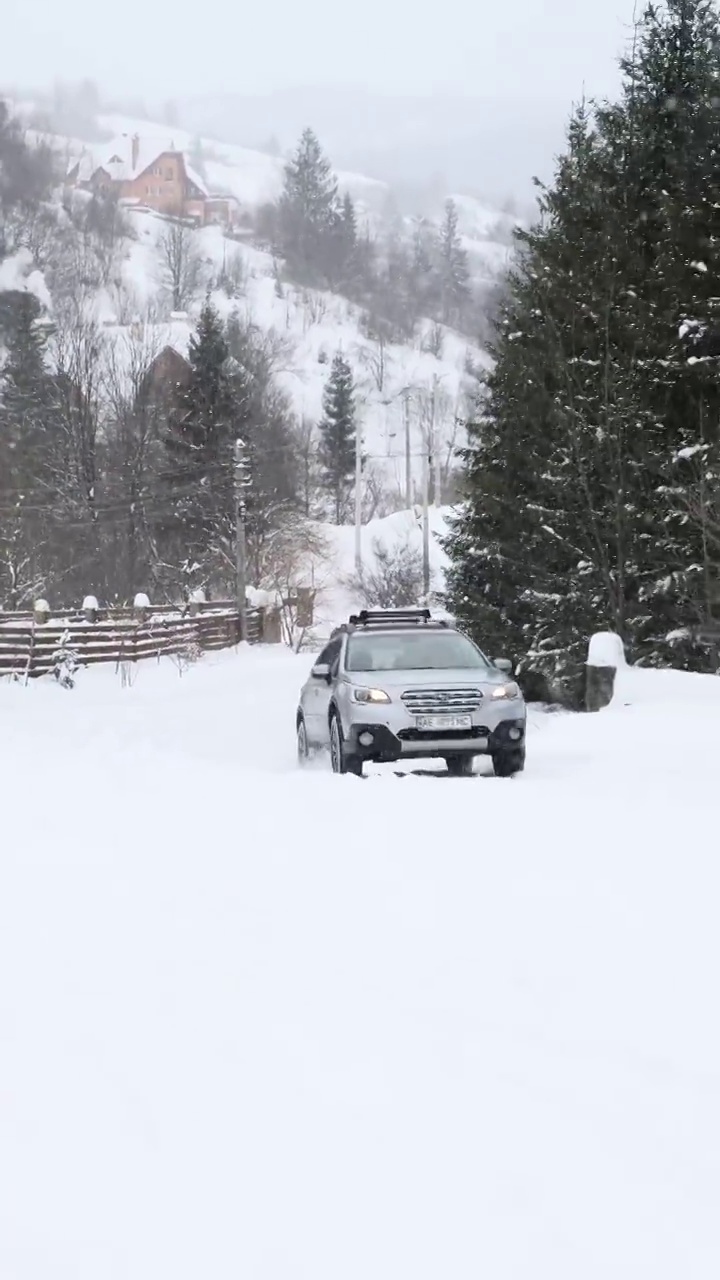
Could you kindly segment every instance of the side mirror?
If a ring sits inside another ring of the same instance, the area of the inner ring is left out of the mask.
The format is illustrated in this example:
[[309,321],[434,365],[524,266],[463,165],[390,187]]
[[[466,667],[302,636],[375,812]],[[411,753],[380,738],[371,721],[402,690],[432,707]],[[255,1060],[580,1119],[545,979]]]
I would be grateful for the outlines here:
[[330,676],[330,666],[326,663],[317,663],[312,669],[311,674],[313,678],[329,680]]
[[510,660],[503,658],[496,658],[493,663],[497,669],[506,674],[512,674],[513,670],[513,665]]

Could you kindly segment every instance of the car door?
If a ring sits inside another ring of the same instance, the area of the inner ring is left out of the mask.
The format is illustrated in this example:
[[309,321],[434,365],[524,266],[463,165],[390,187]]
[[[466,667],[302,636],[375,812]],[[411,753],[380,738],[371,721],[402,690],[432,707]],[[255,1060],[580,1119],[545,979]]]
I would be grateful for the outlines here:
[[331,674],[330,680],[311,677],[307,687],[307,697],[305,701],[305,713],[308,736],[314,745],[327,745],[329,741],[329,707],[333,686],[338,673],[342,642],[342,635],[329,642],[317,657],[315,665],[325,664],[330,668]]

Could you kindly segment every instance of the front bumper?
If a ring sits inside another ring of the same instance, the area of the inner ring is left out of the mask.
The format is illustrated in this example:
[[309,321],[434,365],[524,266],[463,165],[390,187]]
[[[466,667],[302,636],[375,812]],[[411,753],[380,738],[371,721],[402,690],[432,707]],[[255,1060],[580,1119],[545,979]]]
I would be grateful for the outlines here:
[[[391,763],[402,759],[445,758],[456,755],[492,755],[503,750],[523,748],[525,743],[526,721],[524,716],[513,717],[505,716],[491,730],[488,726],[478,725],[468,730],[456,730],[443,732],[421,731],[411,726],[393,731],[388,725],[378,722],[354,723],[346,734],[347,749],[350,754],[364,761],[380,763]],[[373,741],[363,742],[363,738],[369,736]]]

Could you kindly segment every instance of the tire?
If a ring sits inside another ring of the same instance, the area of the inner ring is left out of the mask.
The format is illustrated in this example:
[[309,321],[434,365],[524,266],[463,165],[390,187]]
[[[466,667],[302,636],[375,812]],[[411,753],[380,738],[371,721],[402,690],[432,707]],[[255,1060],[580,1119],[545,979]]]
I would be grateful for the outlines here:
[[459,755],[449,756],[446,761],[448,774],[453,777],[468,777],[473,776],[475,756],[462,754],[464,755]]
[[351,774],[362,777],[363,765],[361,760],[346,753],[342,729],[337,713],[333,711],[330,721],[330,753],[332,772],[340,774]]
[[524,770],[525,764],[525,747],[504,750],[493,755],[493,764],[496,777],[512,777]]
[[300,716],[297,723],[297,753],[298,765],[301,767],[306,767],[310,761],[311,755],[304,718]]

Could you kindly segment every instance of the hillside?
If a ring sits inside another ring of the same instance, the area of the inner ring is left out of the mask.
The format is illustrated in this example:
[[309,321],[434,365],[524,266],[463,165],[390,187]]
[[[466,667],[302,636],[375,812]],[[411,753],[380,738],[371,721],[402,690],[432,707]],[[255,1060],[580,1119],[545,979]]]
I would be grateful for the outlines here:
[[[407,510],[421,500],[426,475],[431,505],[454,501],[458,450],[488,357],[478,341],[506,256],[513,220],[463,196],[442,206],[440,223],[399,214],[386,185],[353,173],[335,175],[310,132],[298,148],[328,183],[323,228],[312,258],[298,259],[294,241],[277,225],[287,165],[280,159],[126,118],[101,117],[96,124],[112,140],[89,147],[71,136],[28,134],[3,125],[5,154],[23,160],[0,257],[0,413],[6,416],[8,451],[0,500],[0,596],[13,604],[40,594],[127,596],[148,588],[159,599],[204,586],[218,594],[234,590],[233,448],[241,435],[253,456],[248,528],[252,586],[279,591],[277,556],[271,573],[272,539],[293,524],[295,544],[317,544],[317,522],[354,520],[357,461],[362,523]],[[201,463],[192,446],[179,473],[172,454],[185,430],[179,410],[201,323],[218,324],[225,345],[227,394],[223,443],[211,433],[196,393],[198,427],[213,455]],[[351,403],[350,442],[335,489],[320,449],[329,388],[339,369],[346,369]],[[36,165],[33,199],[21,187]],[[16,433],[24,417],[35,424],[36,445],[29,429]],[[188,544],[190,501],[197,540]],[[177,175],[180,204],[167,194]],[[54,166],[54,189],[43,166]]]
[[[429,437],[437,440],[446,472],[459,439],[457,423],[467,412],[467,396],[474,386],[466,371],[487,365],[485,353],[466,336],[445,327],[439,339],[430,322],[419,323],[412,343],[379,345],[363,334],[361,309],[339,296],[277,281],[278,267],[271,255],[247,243],[227,239],[218,227],[198,229],[193,236],[204,266],[203,279],[223,316],[233,311],[282,343],[283,355],[279,381],[291,397],[297,417],[317,421],[333,354],[341,349],[352,365],[358,389],[363,442],[367,457],[379,466],[386,484],[395,489],[404,486],[405,417],[408,413],[414,483],[420,480],[422,454]],[[185,315],[173,315],[162,295],[161,242],[166,230],[165,220],[140,207],[126,211],[131,236],[121,248],[111,282],[96,291],[86,304],[103,328],[116,365],[142,324],[144,346],[157,351],[169,344],[184,356],[204,290],[198,287]],[[247,213],[277,198],[282,186],[283,159],[201,138],[208,184],[214,191],[234,194]],[[462,194],[456,197],[460,231],[474,277],[482,281],[494,281],[508,263],[512,219]],[[356,174],[339,172],[339,187],[353,194],[360,219],[370,228],[376,227],[391,193],[386,184]],[[108,135],[141,135],[188,150],[198,142],[182,130],[125,117],[107,116],[97,122]],[[0,288],[32,288],[52,316],[55,302],[34,259],[25,252],[0,266]],[[66,167],[83,154],[101,153],[107,146],[90,147],[77,139],[45,135]],[[239,284],[233,298],[211,286],[223,269]]]

